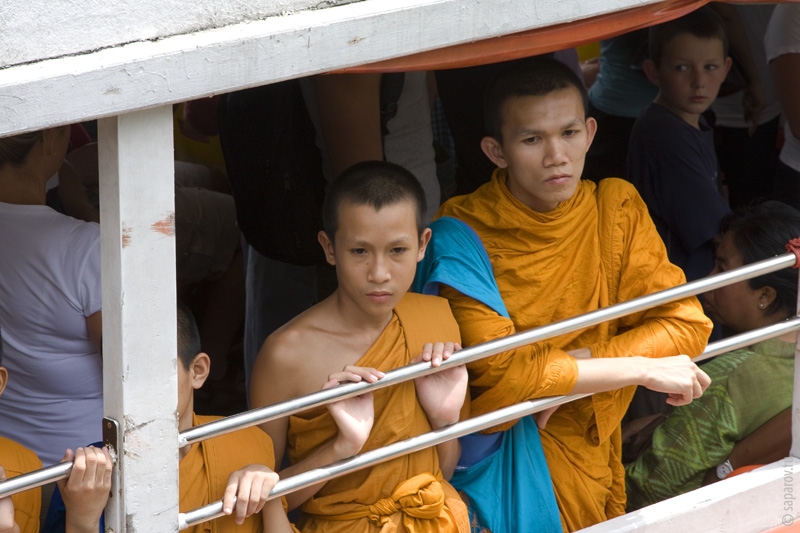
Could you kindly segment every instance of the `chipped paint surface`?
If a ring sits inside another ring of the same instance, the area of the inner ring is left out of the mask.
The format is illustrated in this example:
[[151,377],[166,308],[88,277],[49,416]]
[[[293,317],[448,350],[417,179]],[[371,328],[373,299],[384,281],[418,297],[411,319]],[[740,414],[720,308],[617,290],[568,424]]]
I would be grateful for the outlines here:
[[121,232],[121,236],[122,248],[127,248],[131,244],[131,240],[132,228],[123,224]]
[[174,212],[163,219],[156,222],[151,225],[151,227],[155,232],[160,233],[166,236],[173,237],[175,234],[175,217]]
[[50,0],[46,2],[32,2],[28,0],[2,0],[0,7],[0,68],[47,58],[54,58],[133,42],[158,39],[278,16],[350,3],[357,0],[275,0],[263,1],[241,0],[141,0],[134,2],[111,2],[96,0]]

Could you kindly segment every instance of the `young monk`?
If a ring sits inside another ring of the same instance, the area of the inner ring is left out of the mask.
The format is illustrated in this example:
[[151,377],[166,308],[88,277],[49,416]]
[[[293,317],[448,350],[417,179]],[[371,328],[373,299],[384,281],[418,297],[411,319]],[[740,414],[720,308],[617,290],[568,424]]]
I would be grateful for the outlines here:
[[[271,441],[259,428],[247,428],[187,446],[179,450],[180,495],[179,506],[181,512],[187,512],[221,499],[226,516],[191,527],[183,531],[199,533],[209,530],[213,533],[260,533],[264,531],[280,533],[296,531],[288,520],[281,499],[266,500],[279,477],[270,469],[274,464]],[[179,432],[221,417],[195,415],[193,411],[194,391],[200,388],[208,377],[210,369],[210,357],[200,350],[200,338],[194,318],[186,307],[179,304],[177,309],[178,353],[178,402]],[[65,531],[61,495],[56,491],[50,506],[44,531],[56,533]],[[104,523],[99,530],[104,532]]]
[[[98,529],[99,518],[107,501],[111,484],[111,472],[113,465],[108,449],[89,447],[66,451],[63,461],[74,460],[72,469],[68,478],[57,482],[66,495],[67,507],[65,520],[67,533],[95,533]],[[38,533],[41,501],[41,488],[34,488],[0,500],[0,533]],[[0,436],[0,481],[40,469],[42,465],[34,452],[11,440]],[[0,395],[8,382],[8,370],[1,365],[3,356],[2,339],[0,334]]]
[[[585,156],[597,129],[594,119],[586,117],[586,93],[581,82],[570,69],[555,60],[541,59],[533,64],[500,73],[487,94],[485,115],[489,135],[482,140],[481,148],[497,167],[490,182],[471,194],[451,199],[440,210],[440,215],[459,219],[475,232],[485,250],[489,283],[499,295],[499,303],[486,301],[464,273],[479,263],[460,264],[464,252],[446,254],[442,261],[455,261],[454,276],[440,278],[439,293],[447,298],[468,346],[572,317],[685,282],[683,273],[668,262],[665,249],[640,197],[632,186],[618,179],[602,180],[599,185],[580,180]],[[563,528],[573,531],[625,513],[624,471],[620,459],[620,423],[637,383],[670,395],[669,404],[682,405],[701,395],[709,380],[686,356],[657,359],[665,356],[701,353],[711,328],[696,298],[689,298],[474,362],[469,367],[473,414],[481,414],[528,399],[561,394],[606,392],[560,406],[541,431],[541,441],[550,471]]]
[[[323,231],[318,235],[328,262],[336,267],[338,288],[331,296],[305,312],[268,337],[257,358],[250,387],[252,406],[268,405],[315,391],[321,382],[328,386],[345,381],[377,381],[389,370],[423,360],[437,365],[451,354],[461,338],[445,299],[407,293],[431,233],[424,226],[425,201],[423,190],[412,174],[397,165],[383,162],[363,162],[350,167],[332,183],[323,207]],[[287,496],[290,507],[302,506],[305,521],[301,531],[349,532],[408,531],[469,532],[465,507],[443,473],[452,472],[458,453],[457,441],[425,449]],[[279,473],[285,477],[457,422],[466,394],[466,369],[458,367],[346,401],[352,413],[345,417],[336,409],[318,409],[264,424],[263,429],[272,437],[277,458],[287,452],[290,466]],[[362,421],[348,428],[340,421],[343,417]],[[425,345],[434,338],[445,342]]]

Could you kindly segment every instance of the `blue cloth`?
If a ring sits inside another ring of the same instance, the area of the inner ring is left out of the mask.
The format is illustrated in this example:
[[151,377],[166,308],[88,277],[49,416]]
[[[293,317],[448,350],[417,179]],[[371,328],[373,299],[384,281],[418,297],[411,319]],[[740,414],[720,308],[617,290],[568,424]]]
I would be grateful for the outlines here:
[[[537,425],[530,415],[518,421],[510,430],[489,435],[473,434],[460,439],[462,454],[451,483],[464,496],[471,514],[470,519],[496,533],[561,532],[562,528],[549,470],[543,451]],[[509,317],[494,277],[490,260],[479,237],[466,223],[451,217],[443,217],[431,223],[432,237],[423,260],[419,263],[412,290],[429,294],[438,294],[438,284],[443,283],[485,304],[504,317]]]
[[416,276],[411,288],[413,292],[438,296],[438,284],[443,283],[476,300],[485,304],[502,316],[509,318],[493,273],[490,260],[479,237],[472,228],[462,221],[451,217],[442,217],[429,224],[433,234],[423,259],[418,265]]

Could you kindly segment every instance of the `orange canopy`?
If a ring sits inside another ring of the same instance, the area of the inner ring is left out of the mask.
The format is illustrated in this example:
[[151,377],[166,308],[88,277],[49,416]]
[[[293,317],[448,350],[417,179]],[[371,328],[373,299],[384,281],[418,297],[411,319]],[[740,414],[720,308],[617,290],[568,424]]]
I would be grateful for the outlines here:
[[[459,68],[499,62],[556,51],[604,39],[671,20],[693,11],[706,4],[710,0],[667,0],[660,2],[585,19],[469,43],[461,44],[345,69],[336,72],[362,73],[397,72]],[[745,3],[764,2],[769,0],[727,0],[733,3]]]

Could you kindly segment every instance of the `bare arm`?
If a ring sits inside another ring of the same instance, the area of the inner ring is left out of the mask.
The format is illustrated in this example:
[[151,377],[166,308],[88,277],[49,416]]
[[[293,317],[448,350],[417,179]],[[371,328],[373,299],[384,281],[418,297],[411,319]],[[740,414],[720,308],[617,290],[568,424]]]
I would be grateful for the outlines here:
[[[323,444],[301,461],[279,471],[280,478],[286,478],[355,455],[363,447],[363,426],[358,427],[359,422],[364,422],[364,413],[367,407],[370,413],[372,408],[372,395],[365,395],[327,405],[340,430],[337,436]],[[305,375],[297,365],[302,365],[302,358],[294,357],[281,349],[280,341],[276,341],[274,337],[269,337],[265,343],[254,365],[250,388],[251,404],[253,408],[270,405],[296,397],[301,389],[295,381]],[[288,430],[288,418],[284,418],[265,423],[260,426],[272,439],[277,465],[282,461],[285,453]],[[287,495],[288,509],[294,509],[312,497],[324,486],[324,482]],[[369,370],[363,374],[347,373],[350,378],[340,375],[341,381],[366,379],[373,381],[381,377]],[[356,411],[351,420],[356,428],[354,434],[342,430],[343,426],[352,428],[341,417],[351,417],[350,410]],[[333,386],[337,384],[330,380],[324,386]],[[371,416],[367,424],[371,430]],[[365,432],[368,437],[369,428]]]
[[383,160],[382,136],[380,117],[380,74],[335,74],[315,76],[315,82],[323,136],[329,155],[334,176],[355,163],[367,160]]
[[98,353],[102,354],[102,311],[99,311],[86,318],[87,326],[91,340]]
[[66,510],[66,524],[65,533],[97,533],[99,526],[99,521],[108,499],[111,486],[111,476],[113,465],[109,452],[105,447],[101,449],[92,447],[80,448],[74,453],[68,449],[62,461],[68,461],[74,458],[73,467],[69,477],[65,480],[60,480],[58,484],[63,498]]
[[[791,407],[786,409],[766,422],[752,433],[737,443],[728,457],[734,469],[750,465],[772,463],[788,456],[791,446],[791,425],[792,411]],[[703,486],[720,480],[716,477],[716,468],[710,468],[704,477]]]
[[[15,520],[15,513],[13,501],[10,496],[0,499],[0,533],[20,533],[20,529]],[[0,465],[0,481],[5,480],[6,478],[5,470]]]
[[800,54],[784,54],[770,61],[770,70],[783,111],[793,136],[800,139],[800,100],[797,96],[800,86]]

